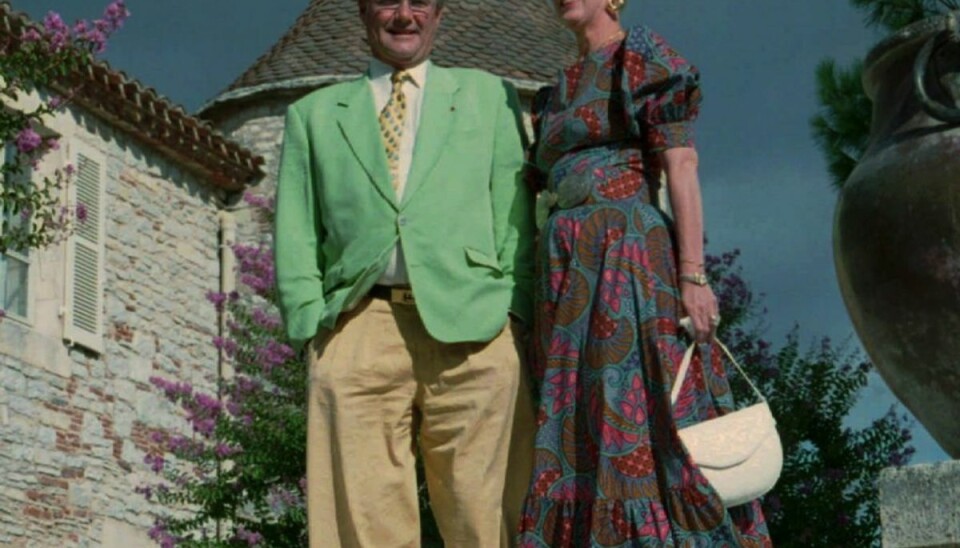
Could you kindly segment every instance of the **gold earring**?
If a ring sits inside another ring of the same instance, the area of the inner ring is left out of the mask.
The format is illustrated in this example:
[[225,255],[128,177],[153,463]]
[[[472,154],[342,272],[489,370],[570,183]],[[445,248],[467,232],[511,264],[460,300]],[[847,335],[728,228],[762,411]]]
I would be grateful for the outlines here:
[[627,0],[607,0],[607,11],[612,15],[616,16],[623,8]]

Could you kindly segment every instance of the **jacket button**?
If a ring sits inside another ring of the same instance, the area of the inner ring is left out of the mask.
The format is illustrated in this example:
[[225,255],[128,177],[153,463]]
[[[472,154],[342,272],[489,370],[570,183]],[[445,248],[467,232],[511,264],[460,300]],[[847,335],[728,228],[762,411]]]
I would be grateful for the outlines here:
[[406,217],[404,216],[399,216],[397,220],[397,224],[401,227],[406,226],[408,221]]

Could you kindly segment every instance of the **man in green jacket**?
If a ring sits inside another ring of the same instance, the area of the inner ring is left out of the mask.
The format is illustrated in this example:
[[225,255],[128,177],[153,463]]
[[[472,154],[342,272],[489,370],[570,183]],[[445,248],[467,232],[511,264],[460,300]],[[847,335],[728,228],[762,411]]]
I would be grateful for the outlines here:
[[440,68],[427,61],[443,14],[443,0],[357,0],[373,56],[367,73],[359,79],[318,90],[291,105],[287,113],[278,185],[275,237],[277,280],[284,322],[291,341],[305,348],[309,364],[307,500],[311,546],[401,547],[419,545],[418,501],[414,462],[418,434],[433,510],[447,546],[487,548],[511,542],[530,473],[533,429],[532,409],[515,337],[530,322],[533,269],[533,218],[531,197],[520,180],[524,144],[516,92],[500,78],[477,70]]

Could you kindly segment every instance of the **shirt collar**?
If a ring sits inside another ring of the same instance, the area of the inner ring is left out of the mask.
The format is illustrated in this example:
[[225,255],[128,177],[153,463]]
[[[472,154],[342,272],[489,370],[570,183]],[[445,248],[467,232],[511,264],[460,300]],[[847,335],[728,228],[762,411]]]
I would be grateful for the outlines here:
[[[368,69],[368,77],[372,80],[378,80],[382,78],[389,79],[390,75],[395,71],[394,67],[390,66],[376,58],[371,58]],[[412,81],[418,88],[423,89],[430,60],[426,60],[415,66],[407,69],[406,70]]]

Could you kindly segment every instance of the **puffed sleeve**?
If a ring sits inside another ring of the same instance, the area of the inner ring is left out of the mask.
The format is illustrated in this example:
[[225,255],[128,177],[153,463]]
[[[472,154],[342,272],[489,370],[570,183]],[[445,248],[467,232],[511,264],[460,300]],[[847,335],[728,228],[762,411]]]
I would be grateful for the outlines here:
[[547,175],[536,165],[537,149],[541,141],[541,119],[551,96],[552,87],[547,86],[539,89],[532,100],[531,107],[531,124],[533,132],[533,140],[526,152],[526,159],[524,169],[524,180],[530,190],[536,193],[546,188]]
[[701,100],[698,70],[684,59],[656,33],[642,27],[633,30],[628,37],[624,57],[624,83],[628,87],[627,94],[631,98],[630,107],[633,133],[642,140],[648,153],[657,152],[670,148],[691,147],[694,143],[693,122],[697,117]]

